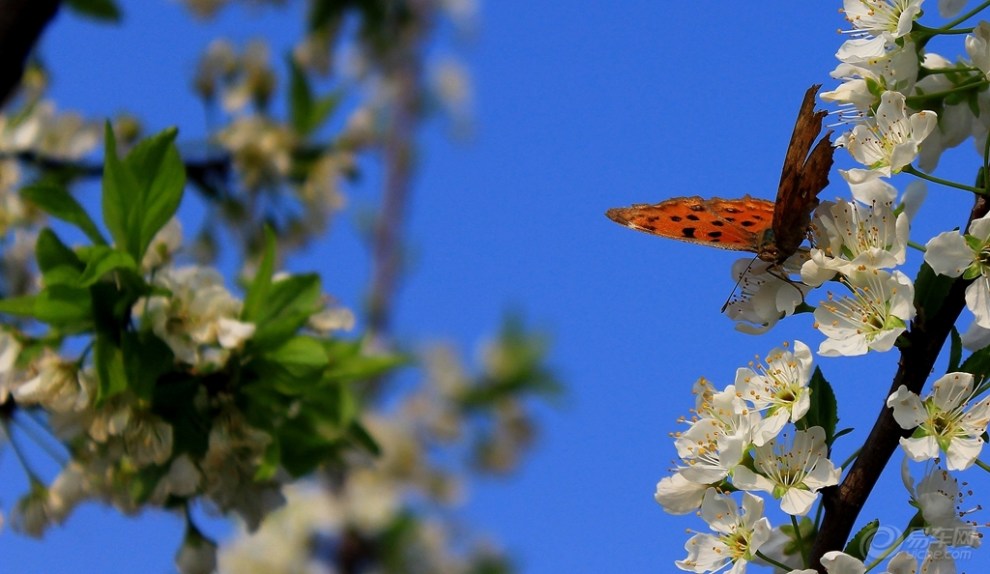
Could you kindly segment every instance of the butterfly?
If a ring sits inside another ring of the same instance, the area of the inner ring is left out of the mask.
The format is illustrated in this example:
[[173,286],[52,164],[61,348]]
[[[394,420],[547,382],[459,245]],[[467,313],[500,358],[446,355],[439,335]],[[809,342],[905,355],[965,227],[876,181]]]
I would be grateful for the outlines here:
[[677,197],[654,204],[637,204],[627,207],[609,209],[605,215],[619,224],[654,235],[724,249],[754,252],[762,260],[778,266],[796,252],[808,233],[812,213],[819,203],[818,194],[828,185],[828,174],[833,162],[833,149],[829,132],[811,149],[822,129],[822,121],[828,112],[814,110],[814,100],[820,85],[813,85],[805,94],[786,154],[775,202],[746,195],[738,199],[690,197]]

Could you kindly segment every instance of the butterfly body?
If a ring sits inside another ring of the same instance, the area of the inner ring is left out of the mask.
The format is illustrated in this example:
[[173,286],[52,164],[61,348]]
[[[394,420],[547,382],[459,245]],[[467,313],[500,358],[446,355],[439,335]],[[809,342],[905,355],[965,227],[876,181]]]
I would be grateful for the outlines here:
[[677,240],[724,249],[754,252],[762,260],[779,265],[796,252],[807,234],[811,221],[811,213],[819,203],[817,195],[827,186],[833,149],[827,133],[812,150],[812,145],[820,134],[825,111],[814,112],[814,98],[820,86],[814,85],[806,92],[787,151],[775,202],[746,195],[739,199],[703,198],[698,196],[673,198],[654,204],[635,204],[628,207],[608,209],[606,216],[616,222],[636,230]]

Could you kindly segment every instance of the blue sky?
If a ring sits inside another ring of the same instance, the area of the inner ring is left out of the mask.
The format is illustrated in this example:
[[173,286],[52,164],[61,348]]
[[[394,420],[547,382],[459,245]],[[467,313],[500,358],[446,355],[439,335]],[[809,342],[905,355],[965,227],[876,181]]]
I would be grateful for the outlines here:
[[[807,314],[785,321],[763,337],[739,334],[718,311],[733,286],[728,274],[736,254],[655,238],[623,229],[604,218],[605,208],[684,195],[774,197],[783,156],[802,94],[813,83],[835,84],[828,76],[843,25],[838,2],[681,3],[633,0],[627,2],[519,3],[489,1],[482,6],[478,38],[465,52],[475,85],[477,130],[470,142],[453,142],[440,124],[422,134],[423,154],[408,230],[416,259],[398,304],[395,328],[402,338],[458,340],[470,351],[496,329],[505,310],[522,309],[531,324],[553,334],[552,363],[569,388],[561,408],[540,408],[542,434],[533,455],[514,479],[472,484],[465,517],[500,541],[525,572],[668,572],[684,554],[685,528],[705,529],[699,518],[666,516],[652,498],[655,485],[671,465],[675,453],[668,435],[693,404],[690,386],[702,374],[720,386],[731,383],[736,369],[787,340],[804,339],[814,350],[822,339]],[[123,1],[127,17],[120,30],[61,16],[45,37],[44,51],[55,78],[53,92],[62,109],[78,109],[95,119],[125,108],[147,119],[150,130],[177,123],[183,137],[198,137],[204,130],[202,110],[187,87],[198,52],[219,32],[241,41],[263,34],[289,41],[299,29],[299,19],[265,10],[250,18],[237,8],[210,26],[191,22],[174,2]],[[129,519],[90,504],[38,542],[7,532],[0,533],[0,573],[170,572],[173,553],[182,535],[179,519],[157,512]],[[839,396],[841,424],[857,430],[837,446],[840,461],[866,436],[896,368],[895,353],[863,358],[818,360]],[[324,248],[311,250],[292,264],[324,273],[326,289],[356,308],[368,276],[351,219],[335,226]],[[964,223],[969,198],[957,191],[931,188],[915,240]],[[864,518],[907,500],[895,466]],[[0,457],[0,474],[9,486],[0,501],[8,509],[23,482],[10,452]],[[943,162],[946,174],[974,173],[977,157],[966,143]],[[371,205],[378,190],[360,187],[349,192],[352,205]],[[849,196],[841,178],[834,172],[824,198]],[[840,149],[836,167],[852,167]],[[908,176],[893,181],[902,190]]]

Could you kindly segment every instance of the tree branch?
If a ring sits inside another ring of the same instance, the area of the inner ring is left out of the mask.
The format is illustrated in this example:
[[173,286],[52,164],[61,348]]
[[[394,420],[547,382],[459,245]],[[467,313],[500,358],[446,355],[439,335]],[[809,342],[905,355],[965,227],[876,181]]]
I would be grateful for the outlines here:
[[61,0],[0,0],[0,52],[3,56],[0,60],[0,105],[4,104],[15,90],[19,83],[24,70],[24,63],[44,29],[56,14],[61,3]]

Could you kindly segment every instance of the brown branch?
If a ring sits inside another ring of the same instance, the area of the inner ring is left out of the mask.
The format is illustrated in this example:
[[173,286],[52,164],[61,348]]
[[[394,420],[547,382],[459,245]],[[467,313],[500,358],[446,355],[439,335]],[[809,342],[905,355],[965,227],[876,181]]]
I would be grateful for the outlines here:
[[61,3],[61,0],[0,0],[0,106],[6,102],[19,84],[27,58],[45,28],[55,15]]
[[392,310],[402,271],[403,247],[402,235],[414,172],[414,140],[421,113],[421,57],[419,53],[423,29],[418,25],[409,24],[398,32],[402,37],[396,41],[396,46],[387,57],[387,74],[396,87],[394,99],[390,108],[391,117],[383,142],[383,156],[385,168],[384,188],[381,211],[375,223],[372,240],[373,269],[368,301],[368,334],[379,343],[383,343],[390,326]]
[[[840,485],[823,490],[824,519],[813,546],[810,565],[821,573],[826,573],[819,560],[827,551],[842,550],[851,533],[858,515],[899,443],[899,438],[911,434],[899,427],[893,417],[892,410],[886,407],[886,398],[903,384],[914,393],[920,393],[954,324],[965,304],[965,290],[971,281],[960,278],[953,282],[938,311],[931,317],[926,316],[924,308],[920,308],[909,332],[905,335],[908,345],[900,347],[901,357],[890,388],[884,396],[884,404],[876,422],[855,461]],[[987,213],[988,206],[980,197],[970,215],[970,221]]]

